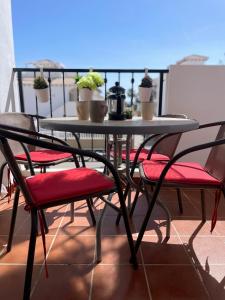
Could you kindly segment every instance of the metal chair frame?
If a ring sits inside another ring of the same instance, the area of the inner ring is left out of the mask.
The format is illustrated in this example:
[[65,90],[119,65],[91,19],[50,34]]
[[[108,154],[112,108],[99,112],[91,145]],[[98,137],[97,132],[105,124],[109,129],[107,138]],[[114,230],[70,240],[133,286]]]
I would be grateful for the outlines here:
[[[205,215],[204,200],[204,189],[219,189],[214,186],[205,184],[188,184],[168,183],[164,182],[165,177],[170,168],[174,163],[187,154],[205,149],[212,148],[205,166],[206,170],[210,165],[213,157],[216,150],[214,150],[217,146],[225,145],[225,140],[224,135],[225,134],[221,135],[221,128],[224,133],[225,121],[220,121],[218,122],[210,123],[199,126],[197,130],[210,127],[216,126],[220,126],[220,128],[215,141],[201,144],[196,146],[191,147],[184,150],[175,155],[166,165],[157,181],[151,181],[145,177],[143,169],[141,165],[139,167],[143,185],[144,189],[143,191],[145,194],[149,202],[149,206],[143,221],[137,240],[135,244],[135,251],[137,252],[139,248],[145,231],[153,209],[157,200],[158,195],[162,186],[171,187],[192,188],[201,189],[202,218],[203,223],[206,219]],[[221,183],[220,189],[225,197],[225,169],[223,179]],[[149,186],[154,186],[154,191],[151,197],[149,191]],[[211,174],[210,170],[208,173]],[[154,151],[154,149],[151,150]],[[224,153],[225,156],[225,150]]]
[[[56,205],[65,204],[85,199],[89,199],[91,197],[106,195],[110,195],[116,191],[118,195],[120,204],[120,209],[113,204],[102,197],[101,199],[118,211],[120,211],[124,219],[125,228],[130,249],[131,255],[130,261],[136,269],[137,263],[133,240],[129,224],[127,212],[120,181],[119,175],[111,163],[106,159],[100,155],[91,151],[78,149],[62,145],[58,145],[35,139],[16,133],[18,128],[10,126],[0,126],[0,148],[10,168],[15,180],[23,194],[26,202],[30,206],[31,224],[31,229],[26,271],[24,289],[24,294],[23,299],[29,299],[30,297],[33,267],[36,239],[38,211],[41,209],[52,207]],[[22,176],[21,172],[9,145],[8,140],[11,140],[24,143],[30,145],[41,146],[39,147],[70,153],[74,155],[81,155],[92,158],[104,164],[110,172],[115,183],[115,188],[111,190],[106,190],[96,194],[79,197],[74,196],[73,198],[65,200],[59,200],[55,203],[51,203],[35,207],[30,193]],[[96,231],[100,234],[100,230]],[[95,238],[98,242],[98,237]]]

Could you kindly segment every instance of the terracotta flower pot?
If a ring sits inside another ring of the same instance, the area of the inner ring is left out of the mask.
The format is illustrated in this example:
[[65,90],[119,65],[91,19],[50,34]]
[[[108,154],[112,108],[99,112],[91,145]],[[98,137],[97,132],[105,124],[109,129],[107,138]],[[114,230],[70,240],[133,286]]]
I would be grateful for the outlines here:
[[105,117],[108,111],[108,107],[106,103],[106,101],[92,100],[90,103],[90,118],[92,122],[96,122],[101,123],[104,121],[104,117]]
[[88,101],[78,101],[80,102],[76,102],[77,115],[78,115],[79,120],[87,120],[89,119],[90,109],[90,102]]
[[153,116],[154,116],[155,104],[154,102],[143,102],[141,103],[142,119],[145,120],[152,120]]

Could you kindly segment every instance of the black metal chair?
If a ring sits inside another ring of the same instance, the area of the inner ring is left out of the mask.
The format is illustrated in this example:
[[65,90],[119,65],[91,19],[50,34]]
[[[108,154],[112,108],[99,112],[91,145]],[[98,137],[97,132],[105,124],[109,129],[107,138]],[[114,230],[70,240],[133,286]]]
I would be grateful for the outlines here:
[[[161,187],[184,188],[193,188],[201,190],[202,220],[204,223],[206,219],[205,213],[204,196],[204,189],[216,189],[215,198],[215,208],[213,213],[211,231],[214,229],[217,217],[217,209],[219,202],[221,190],[225,196],[225,121],[221,121],[202,125],[196,130],[208,128],[215,126],[219,126],[219,130],[217,135],[215,141],[197,145],[182,151],[176,155],[169,161],[152,161],[150,158],[142,162],[139,167],[143,186],[143,190],[149,203],[149,206],[139,233],[137,241],[135,245],[135,251],[137,251],[142,240],[148,222],[160,191]],[[208,148],[212,148],[210,152],[205,166],[203,167],[198,163],[176,162],[181,158],[189,153],[199,151]],[[154,191],[152,195],[150,194],[149,187],[153,187]]]
[[[29,210],[31,218],[31,229],[24,289],[24,299],[29,299],[31,287],[33,266],[37,228],[37,223],[38,217],[41,225],[42,223],[42,215],[40,211],[47,208],[91,198],[98,196],[107,204],[123,215],[126,232],[131,254],[131,261],[135,267],[137,266],[136,257],[134,250],[133,240],[129,224],[126,207],[124,199],[119,176],[113,165],[102,156],[90,151],[77,149],[68,146],[52,144],[38,139],[34,139],[24,134],[24,130],[10,126],[1,125],[0,129],[0,148],[11,171],[18,187],[21,191],[25,199],[27,211]],[[92,158],[104,164],[108,169],[111,175],[110,177],[98,172],[98,171],[84,167],[61,171],[46,173],[42,173],[26,178],[22,176],[20,169],[10,146],[10,141],[22,143],[33,146],[38,146],[43,148],[72,154],[73,156],[82,155],[86,157]],[[102,249],[98,246],[100,239],[100,230],[101,222],[98,222],[96,238],[97,246],[97,261],[101,261],[101,256],[98,252]],[[110,202],[111,194],[117,192],[120,204],[120,209]],[[44,250],[45,254],[45,234],[42,226],[41,228]],[[12,218],[11,223],[11,228],[14,228],[16,218]],[[108,199],[104,199],[104,195],[108,195]]]
[[[74,162],[74,157],[69,153],[63,153],[58,151],[47,149],[42,149],[35,146],[26,146],[22,144],[18,144],[13,143],[12,150],[16,159],[17,159],[18,163],[23,164],[30,171],[31,175],[35,175],[35,168],[39,168],[42,172],[46,172],[48,167],[51,167],[62,163],[69,162],[73,161],[78,167],[79,161]],[[47,141],[58,144],[67,145],[67,143],[56,137],[40,133],[36,134],[37,133],[35,123],[35,118],[38,123],[41,116],[15,112],[10,113],[0,113],[0,126],[3,125],[15,126],[19,128],[24,129],[23,133],[31,137],[38,139],[43,139]],[[4,160],[0,167],[0,184],[1,186],[3,175],[4,169],[7,164]],[[96,221],[92,210],[89,201],[87,201],[89,208],[93,224],[95,225]],[[75,221],[74,220],[74,205],[72,202],[71,207],[71,222]],[[73,135],[78,146],[78,148],[81,148],[79,138],[74,132]],[[15,194],[14,202],[18,203],[19,194],[18,191]],[[85,162],[83,157],[80,157],[83,166],[85,166]],[[48,231],[46,221],[45,224],[45,228],[46,232]],[[8,193],[11,194],[11,189]]]
[[[139,182],[139,177],[133,177],[135,172],[135,168],[137,168],[140,163],[151,156],[151,160],[162,161],[160,160],[166,161],[170,160],[174,155],[182,135],[182,133],[178,132],[179,133],[162,135],[158,134],[151,135],[145,139],[137,149],[131,149],[129,158],[131,163],[131,176],[134,180]],[[136,191],[132,206],[131,205],[130,216],[132,218],[134,211],[140,193],[140,189],[136,185]],[[176,189],[178,202],[179,210],[182,215],[183,212],[183,208],[181,194],[180,188]],[[171,118],[175,118],[188,119],[187,115],[181,114],[166,114],[159,117]],[[128,183],[125,190],[124,194],[125,200],[130,192],[130,184]],[[123,150],[122,155],[122,159],[126,162],[126,150]],[[117,226],[120,221],[120,215],[118,215],[116,222]],[[146,148],[146,147],[150,142],[153,146]],[[165,207],[163,206],[161,207],[167,212]]]

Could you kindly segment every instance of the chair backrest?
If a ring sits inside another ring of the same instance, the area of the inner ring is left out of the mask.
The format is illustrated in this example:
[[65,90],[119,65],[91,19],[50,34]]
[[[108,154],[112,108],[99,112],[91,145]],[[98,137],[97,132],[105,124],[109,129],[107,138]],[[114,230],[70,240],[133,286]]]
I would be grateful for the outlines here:
[[[219,180],[225,183],[225,144],[218,146],[212,148],[207,159],[205,166],[205,170],[210,174]],[[223,126],[220,126],[218,133],[216,137],[216,140],[220,139],[225,138],[225,125],[221,125]]]
[[7,138],[7,131],[5,131],[5,135],[0,134],[0,151],[1,153],[4,157],[9,167],[9,168],[13,175],[13,177],[17,184],[20,188],[25,198],[25,200],[27,204],[31,204],[32,202],[32,197],[28,189],[25,181],[23,177],[20,169],[18,165],[10,145],[11,144],[19,143],[17,141],[11,140],[9,144],[9,142]]
[[[156,146],[155,151],[155,152],[166,155],[171,158],[173,157],[176,150],[179,142],[181,138],[182,134],[183,133],[179,133],[172,136],[167,137],[164,139]],[[189,118],[186,115],[182,114],[164,114],[166,115],[162,115],[159,117],[172,118],[180,118],[185,119]]]
[[[36,131],[36,130],[33,117],[31,115],[23,113],[12,112],[9,112],[5,113],[1,113],[0,116],[0,124],[18,127],[20,128],[27,129],[32,131]],[[12,151],[13,151],[14,155],[20,153],[21,153],[21,148],[18,143],[14,143],[14,147],[12,147]],[[35,150],[35,146],[31,146],[29,145],[28,147],[30,151],[31,151]],[[12,142],[9,144],[12,146]]]

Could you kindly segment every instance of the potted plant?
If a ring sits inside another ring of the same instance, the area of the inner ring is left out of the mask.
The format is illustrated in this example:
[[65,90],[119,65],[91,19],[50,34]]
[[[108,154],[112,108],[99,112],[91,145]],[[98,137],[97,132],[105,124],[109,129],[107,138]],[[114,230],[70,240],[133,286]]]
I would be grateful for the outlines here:
[[142,80],[141,84],[139,86],[139,97],[141,102],[150,102],[152,90],[152,78],[151,80],[150,76],[146,75],[145,76]]
[[49,98],[49,93],[48,84],[46,80],[45,80],[43,76],[39,76],[34,79],[33,88],[35,89],[35,93],[37,97],[40,102],[47,102]]
[[82,101],[88,101],[92,100],[93,95],[93,91],[104,84],[104,81],[100,74],[97,72],[89,72],[87,75],[83,76],[76,76],[75,79],[75,83],[76,83],[79,90],[79,100]]
[[155,103],[152,101],[153,97],[151,97],[152,91],[152,79],[146,74],[142,80],[141,84],[139,86],[139,97],[141,104],[142,119],[145,120],[150,120],[153,118],[155,106]]

